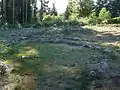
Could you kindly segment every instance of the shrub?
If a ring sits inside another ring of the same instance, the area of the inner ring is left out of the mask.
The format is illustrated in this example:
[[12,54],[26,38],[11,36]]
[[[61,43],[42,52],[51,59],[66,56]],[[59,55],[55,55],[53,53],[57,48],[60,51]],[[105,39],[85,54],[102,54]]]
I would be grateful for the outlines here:
[[11,47],[8,46],[4,41],[0,41],[0,58],[4,59],[4,58],[8,57],[6,55],[8,54],[11,48]]
[[79,21],[84,23],[86,25],[90,24],[88,22],[89,18],[87,17],[83,18],[80,18]]
[[8,52],[10,48],[4,43],[1,41],[0,42],[0,54],[3,54]]
[[62,19],[62,17],[60,16],[49,15],[45,15],[43,19],[43,21],[53,21],[51,20],[56,21],[61,21]]
[[88,18],[88,22],[87,20],[88,24],[93,24],[94,25],[100,23],[100,21],[98,17],[97,17],[95,12],[93,12],[93,14],[92,12]]
[[46,26],[50,26],[56,24],[56,25],[60,25],[62,22],[62,17],[61,16],[57,16],[51,15],[53,16],[49,15],[45,15],[43,19],[43,25]]
[[62,16],[53,16],[53,23],[58,25],[62,24]]
[[47,15],[43,17],[43,21],[52,21],[53,19],[54,18],[50,15]]
[[110,12],[105,9],[107,8],[102,8],[99,14],[99,19],[103,20],[102,21],[106,20],[111,19],[111,13]]
[[68,24],[69,23],[71,25],[78,25],[81,24],[79,23],[83,21],[81,21],[80,21],[77,14],[76,14],[69,16]]
[[120,17],[115,17],[117,18],[113,18],[114,22],[118,24],[120,24]]
[[76,18],[71,16],[71,19],[69,20],[63,21],[63,19],[61,15],[56,16],[52,15],[53,16],[49,15],[45,15],[43,18],[43,21],[35,24],[33,27],[40,27],[44,26],[47,27],[55,25],[55,26],[58,25],[58,26],[61,25],[69,25],[67,24],[72,25],[80,25],[82,23],[83,26],[83,23],[81,22]]
[[74,15],[69,16],[69,20],[72,21],[77,21],[78,19],[78,15],[74,14]]
[[73,21],[68,21],[69,26],[70,25],[74,25],[73,26],[75,25],[79,25],[81,23],[77,20],[71,20]]
[[114,17],[116,18],[108,19],[106,23],[109,24],[120,24],[120,17]]
[[81,18],[80,21],[81,21],[85,24],[87,25],[90,24],[95,25],[100,23],[100,19],[97,17],[95,12],[92,13],[88,16],[90,17]]

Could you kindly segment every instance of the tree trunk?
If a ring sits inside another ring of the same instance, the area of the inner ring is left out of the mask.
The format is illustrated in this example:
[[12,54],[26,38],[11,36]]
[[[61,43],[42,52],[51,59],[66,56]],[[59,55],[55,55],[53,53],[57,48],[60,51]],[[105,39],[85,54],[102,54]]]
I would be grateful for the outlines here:
[[5,22],[6,20],[6,0],[2,0],[2,22]]
[[27,11],[28,7],[27,2],[28,4],[27,0],[26,1],[26,15],[25,13],[26,19],[26,24],[27,22],[27,16],[28,18]]
[[34,16],[33,14],[34,22],[38,21],[37,20],[36,17],[36,12],[37,6],[36,8],[37,2],[37,0],[35,0],[34,5]]
[[16,0],[13,0],[13,26],[15,23],[15,2],[14,1]]
[[24,12],[24,8],[25,10],[24,5],[24,0],[21,1],[23,1],[22,4],[22,17],[23,21],[22,19],[24,25],[24,16],[25,18]]
[[43,0],[40,0],[41,5],[40,14],[40,21],[42,21],[43,17]]

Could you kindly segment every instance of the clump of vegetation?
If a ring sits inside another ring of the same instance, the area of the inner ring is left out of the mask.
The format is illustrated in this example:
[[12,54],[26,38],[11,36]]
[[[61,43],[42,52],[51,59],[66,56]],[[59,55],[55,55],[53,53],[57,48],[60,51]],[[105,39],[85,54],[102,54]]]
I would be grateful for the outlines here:
[[62,16],[57,15],[59,16],[51,15],[45,15],[43,18],[43,22],[40,23],[43,23],[43,27],[44,25],[47,26],[51,26],[55,24],[58,25],[62,25]]
[[105,9],[107,8],[102,8],[99,14],[99,19],[104,23],[105,20],[107,20],[111,19],[111,13],[110,12]]
[[89,16],[89,17],[84,18],[83,20],[85,24],[93,24],[91,25],[102,24],[100,23],[104,24],[107,24],[111,19],[112,21],[111,17],[111,13],[110,12],[105,9],[107,8],[102,8],[99,14],[99,16],[97,16],[96,12],[92,12]]
[[43,19],[43,21],[48,21],[48,22],[53,20],[53,16],[49,15],[45,15]]
[[0,58],[4,58],[11,48],[3,42],[1,40],[0,42]]
[[117,17],[113,18],[106,20],[106,24],[120,24],[120,17]]
[[93,12],[93,14],[92,12],[88,18],[88,22],[87,20],[88,24],[92,24],[95,25],[100,23],[100,19],[97,17],[96,12]]

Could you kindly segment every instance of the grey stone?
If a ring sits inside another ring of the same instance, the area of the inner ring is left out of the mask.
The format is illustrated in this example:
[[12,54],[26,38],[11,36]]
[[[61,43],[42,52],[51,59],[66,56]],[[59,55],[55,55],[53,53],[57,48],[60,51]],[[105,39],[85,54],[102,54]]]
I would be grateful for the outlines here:
[[0,75],[4,75],[6,73],[10,72],[12,70],[12,66],[8,65],[1,61],[0,62]]
[[113,52],[111,51],[110,48],[105,48],[104,52],[109,53]]
[[89,75],[92,76],[96,76],[96,72],[92,70],[92,72],[91,70]]
[[28,37],[23,37],[25,36],[19,38],[22,40],[28,39],[26,38]]
[[95,46],[95,49],[99,49],[100,51],[101,47],[99,46]]
[[85,44],[84,47],[89,48],[91,48],[93,46]]
[[17,34],[13,33],[12,32],[11,36],[17,36]]
[[101,62],[100,62],[99,66],[100,64],[99,69],[98,71],[100,72],[107,73],[108,71],[108,64],[105,60]]

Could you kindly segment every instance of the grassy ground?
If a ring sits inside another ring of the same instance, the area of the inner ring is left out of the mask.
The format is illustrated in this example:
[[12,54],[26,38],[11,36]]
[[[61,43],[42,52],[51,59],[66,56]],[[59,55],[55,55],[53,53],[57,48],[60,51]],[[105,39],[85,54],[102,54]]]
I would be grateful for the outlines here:
[[97,64],[101,61],[106,57],[109,61],[108,61],[110,69],[110,71],[114,73],[119,72],[117,69],[120,67],[119,57],[120,59],[120,28],[118,27],[95,27],[97,26],[91,27],[86,26],[84,27],[66,27],[63,26],[59,27],[55,27],[36,29],[26,29],[26,31],[22,30],[17,30],[11,29],[13,30],[0,31],[0,38],[3,42],[5,44],[1,44],[1,56],[0,56],[4,61],[4,62],[8,64],[13,65],[13,69],[10,77],[14,78],[11,80],[13,84],[11,86],[11,82],[7,85],[9,86],[16,87],[12,89],[9,90],[37,90],[49,90],[82,90],[81,87],[84,86],[80,81],[83,81],[80,79],[82,70],[86,67],[89,68],[95,68]]

